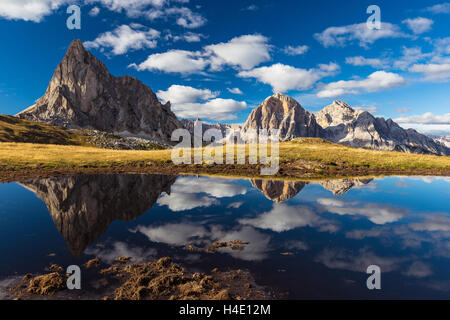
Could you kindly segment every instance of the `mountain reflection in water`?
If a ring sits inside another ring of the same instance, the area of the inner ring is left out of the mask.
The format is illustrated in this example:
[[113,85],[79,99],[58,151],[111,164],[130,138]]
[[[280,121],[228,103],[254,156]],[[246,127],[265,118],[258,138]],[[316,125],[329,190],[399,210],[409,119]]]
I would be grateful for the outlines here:
[[[347,179],[311,182],[250,179],[252,180],[186,176],[181,177],[158,175],[86,175],[30,180],[16,184],[0,184],[0,229],[4,245],[0,247],[0,254],[7,254],[15,245],[17,253],[0,277],[7,276],[6,270],[24,270],[22,255],[35,262],[29,265],[39,269],[51,262],[66,264],[75,259],[87,260],[96,256],[106,262],[112,262],[115,257],[127,255],[137,262],[168,255],[179,262],[198,270],[210,270],[214,267],[250,270],[261,284],[276,288],[291,298],[450,298],[450,211],[448,205],[450,178],[424,177],[361,179]],[[367,267],[373,264],[380,266],[383,274],[383,290],[377,292],[369,291],[365,284]],[[44,202],[54,225],[66,244],[64,249],[44,221],[45,217],[28,189]],[[229,242],[234,240],[249,243],[238,250],[227,247],[211,252],[186,250],[187,246],[206,249],[214,242]],[[33,231],[33,239],[27,240],[27,234],[20,242],[14,243],[14,235],[21,232],[14,219],[20,219],[27,225],[26,214],[30,215],[30,225],[20,228]],[[57,257],[42,257],[50,252],[61,252]],[[33,226],[31,221],[40,221],[39,227]],[[32,243],[33,250],[26,247]]]

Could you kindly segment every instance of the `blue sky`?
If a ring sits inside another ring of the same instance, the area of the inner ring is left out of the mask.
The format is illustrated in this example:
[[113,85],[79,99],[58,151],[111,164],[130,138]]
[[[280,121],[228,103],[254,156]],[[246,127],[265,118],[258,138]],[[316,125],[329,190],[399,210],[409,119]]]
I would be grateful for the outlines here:
[[[0,113],[14,114],[31,105],[43,95],[55,68],[64,55],[72,39],[81,39],[89,50],[107,65],[111,73],[117,76],[128,74],[138,78],[151,87],[161,100],[170,100],[178,117],[199,118],[211,122],[243,123],[253,108],[274,92],[282,92],[293,96],[308,110],[315,112],[337,99],[343,100],[355,107],[367,110],[378,116],[395,119],[405,127],[413,127],[425,133],[450,133],[450,4],[442,1],[364,1],[232,0],[226,1],[202,0],[0,0]],[[66,27],[67,7],[75,3],[81,7],[81,30],[70,30]],[[366,26],[368,5],[377,4],[381,11],[381,30],[371,30]]]

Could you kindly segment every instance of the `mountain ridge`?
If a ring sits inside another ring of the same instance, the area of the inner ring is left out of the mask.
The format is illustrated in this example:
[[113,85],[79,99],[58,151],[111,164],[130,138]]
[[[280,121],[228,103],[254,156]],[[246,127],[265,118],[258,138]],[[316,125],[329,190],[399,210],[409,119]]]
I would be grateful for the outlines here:
[[86,50],[80,40],[73,40],[64,57],[57,67],[43,97],[37,100],[36,104],[17,114],[19,118],[62,126],[68,128],[84,128],[116,133],[120,135],[144,138],[158,142],[169,144],[171,135],[174,130],[183,127],[170,108],[170,103],[163,105],[157,98],[155,93],[147,86],[137,79],[127,75],[119,77],[115,77],[109,72],[104,63]]

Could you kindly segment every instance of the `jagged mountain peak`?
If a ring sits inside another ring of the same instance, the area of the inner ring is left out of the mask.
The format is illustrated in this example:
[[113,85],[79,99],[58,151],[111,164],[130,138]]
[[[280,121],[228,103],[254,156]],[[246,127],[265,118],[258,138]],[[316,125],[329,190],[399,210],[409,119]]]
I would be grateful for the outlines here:
[[337,100],[317,113],[316,118],[317,123],[324,129],[324,138],[329,141],[354,147],[387,151],[399,151],[411,153],[425,153],[441,155],[449,154],[449,149],[430,138],[412,129],[405,130],[399,126],[396,122],[391,119],[378,118],[373,116],[370,112],[361,110],[356,110],[346,103],[342,101]]
[[130,76],[114,77],[103,63],[84,48],[81,40],[74,40],[70,45],[63,59],[56,69],[44,96],[37,100],[36,104],[18,114],[19,118],[72,128],[86,128],[115,133],[124,136],[138,137],[165,144],[171,144],[171,133],[182,126],[175,115],[170,109],[170,104],[162,105],[152,89],[137,79]]
[[244,138],[249,130],[256,130],[257,132],[262,129],[268,129],[266,130],[276,129],[280,130],[280,141],[287,141],[299,137],[320,137],[322,128],[316,123],[314,115],[305,110],[294,98],[280,93],[277,93],[265,99],[261,105],[253,110],[242,128],[241,132]]

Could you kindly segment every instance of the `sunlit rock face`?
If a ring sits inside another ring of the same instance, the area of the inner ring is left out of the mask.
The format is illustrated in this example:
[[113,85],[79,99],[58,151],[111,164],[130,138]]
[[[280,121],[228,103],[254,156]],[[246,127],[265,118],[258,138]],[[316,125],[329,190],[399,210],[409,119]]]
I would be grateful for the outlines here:
[[20,118],[73,128],[87,128],[116,133],[126,136],[140,137],[155,141],[169,144],[172,132],[182,126],[175,115],[170,109],[170,102],[165,105],[161,104],[152,90],[137,79],[129,76],[115,77],[109,73],[105,65],[90,53],[86,51],[80,40],[73,40],[65,56],[56,69],[44,96],[37,100],[36,104],[18,114]]
[[360,148],[388,151],[398,151],[410,153],[417,153],[443,155],[450,154],[450,149],[428,137],[412,129],[404,129],[391,119],[377,118],[367,111],[355,110],[349,105],[342,101],[335,101],[320,111],[316,116],[317,123],[325,130],[324,138],[333,142]]
[[45,202],[57,229],[61,233],[74,256],[81,256],[86,248],[102,235],[108,228],[111,223],[116,220],[129,221],[136,219],[145,212],[151,209],[162,192],[170,193],[170,188],[175,181],[177,177],[158,175],[98,175],[94,176],[77,176],[32,180],[20,184],[33,192]]
[[251,181],[252,185],[263,193],[265,197],[273,201],[278,203],[286,201],[292,198],[298,194],[307,184],[307,182],[291,182],[287,181],[267,180],[259,180],[253,179],[249,181]]
[[332,192],[335,195],[341,195],[346,193],[349,192],[352,188],[369,184],[373,179],[343,179],[339,180],[332,180],[322,181],[318,183],[325,189]]
[[[252,185],[263,193],[265,197],[277,203],[280,203],[291,199],[303,190],[303,188],[309,184],[308,182],[299,182],[275,180],[263,180],[251,179],[250,181]],[[326,180],[317,182],[320,186],[336,195],[342,195],[348,192],[353,188],[369,184],[374,179],[340,179],[336,180]]]
[[262,128],[267,130],[276,129],[280,130],[280,141],[287,141],[299,137],[321,137],[322,128],[316,122],[314,115],[305,110],[296,100],[283,94],[278,93],[267,98],[260,106],[253,110],[242,128],[241,132],[244,137],[247,137],[249,130],[254,130],[258,133]]

